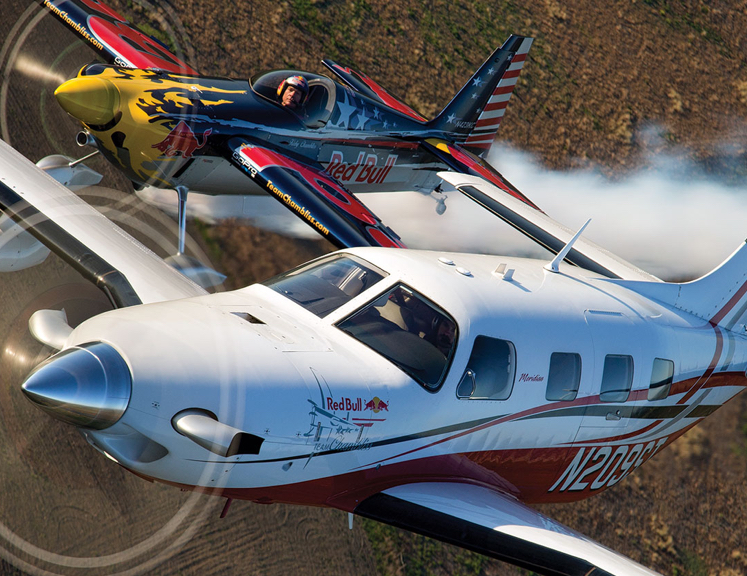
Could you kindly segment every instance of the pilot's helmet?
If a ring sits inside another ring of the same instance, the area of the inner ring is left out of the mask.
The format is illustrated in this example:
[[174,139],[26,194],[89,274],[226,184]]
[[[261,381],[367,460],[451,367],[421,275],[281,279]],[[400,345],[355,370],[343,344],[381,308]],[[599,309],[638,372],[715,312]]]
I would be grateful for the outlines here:
[[283,94],[288,87],[292,86],[298,90],[301,94],[300,106],[304,105],[308,95],[309,91],[308,83],[304,77],[300,75],[293,76],[290,76],[281,82],[277,90],[278,99],[282,101]]

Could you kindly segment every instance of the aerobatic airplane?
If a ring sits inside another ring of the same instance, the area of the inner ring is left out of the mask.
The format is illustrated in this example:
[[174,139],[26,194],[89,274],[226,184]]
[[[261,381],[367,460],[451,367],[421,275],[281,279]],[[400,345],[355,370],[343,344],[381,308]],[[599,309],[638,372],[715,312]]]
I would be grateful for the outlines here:
[[[509,257],[363,247],[335,252],[255,286],[209,295],[7,145],[0,142],[0,207],[100,288],[116,308],[70,327],[62,310],[38,310],[28,323],[34,337],[58,351],[35,368],[22,385],[29,400],[53,417],[77,427],[94,448],[142,478],[192,490],[264,503],[280,502],[331,507],[425,534],[547,575],[648,574],[652,572],[534,510],[531,504],[580,500],[612,487],[746,387],[747,245],[742,245],[724,264],[696,282],[664,283],[579,237],[505,191],[479,177],[450,172],[439,176],[502,217],[519,222],[542,244],[563,243],[552,262]],[[573,250],[590,266],[571,266],[561,261]]]
[[[441,183],[436,172],[444,169],[480,176],[532,206],[534,205],[482,158],[491,145],[533,40],[513,35],[491,55],[435,119],[427,120],[385,91],[368,76],[328,60],[322,61],[338,80],[299,70],[278,70],[255,75],[250,80],[203,77],[157,41],[141,33],[110,8],[96,0],[42,0],[43,6],[86,41],[107,63],[84,66],[76,77],[59,86],[54,94],[61,106],[84,126],[77,142],[94,146],[138,187],[176,188],[179,196],[180,254],[183,250],[185,208],[188,192],[215,195],[271,195],[313,229],[338,247],[369,246],[402,246],[401,239],[353,195],[360,192],[416,190],[431,194]],[[229,216],[237,215],[233,204]]]

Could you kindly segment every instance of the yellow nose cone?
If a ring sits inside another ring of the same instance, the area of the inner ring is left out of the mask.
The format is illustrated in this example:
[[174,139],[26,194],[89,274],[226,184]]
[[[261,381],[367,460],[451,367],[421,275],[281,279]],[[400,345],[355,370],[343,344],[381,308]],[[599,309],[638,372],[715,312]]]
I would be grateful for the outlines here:
[[65,82],[57,88],[54,94],[61,107],[72,116],[86,124],[93,125],[104,125],[113,120],[119,109],[120,101],[120,95],[115,85],[108,80],[94,77],[78,77]]

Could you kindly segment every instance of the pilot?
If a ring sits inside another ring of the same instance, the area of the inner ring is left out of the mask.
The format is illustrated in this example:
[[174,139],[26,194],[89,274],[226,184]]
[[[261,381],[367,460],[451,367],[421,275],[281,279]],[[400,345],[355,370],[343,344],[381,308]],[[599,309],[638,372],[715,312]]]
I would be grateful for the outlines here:
[[282,106],[295,112],[300,113],[308,95],[309,89],[308,83],[303,76],[298,75],[291,76],[282,81],[278,87],[277,92],[277,96],[279,101]]
[[448,358],[454,343],[455,335],[455,325],[451,320],[444,318],[439,323],[436,330],[435,343],[436,347]]

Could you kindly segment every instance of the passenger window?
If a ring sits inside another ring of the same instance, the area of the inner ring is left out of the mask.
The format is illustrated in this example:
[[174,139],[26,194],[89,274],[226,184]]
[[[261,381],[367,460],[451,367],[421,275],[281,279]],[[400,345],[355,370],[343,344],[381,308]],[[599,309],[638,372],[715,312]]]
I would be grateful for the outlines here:
[[458,398],[464,398],[490,400],[505,400],[509,398],[513,387],[515,371],[515,348],[511,342],[479,335],[475,341],[466,369],[456,391]]
[[674,363],[670,360],[655,358],[652,370],[650,386],[648,392],[648,400],[651,401],[665,399],[668,395],[673,381],[674,367]]
[[579,354],[573,353],[564,353],[556,352],[551,355],[546,394],[546,400],[565,401],[570,401],[576,398],[579,387],[581,372],[581,358]]
[[605,360],[601,386],[600,400],[603,402],[625,402],[628,398],[633,379],[633,357],[625,355],[607,355]]
[[457,329],[455,321],[436,305],[423,296],[403,285],[397,285],[336,325],[339,328],[388,359],[429,390],[436,390],[443,380],[452,357],[457,339]]

